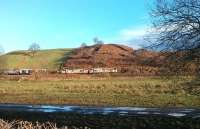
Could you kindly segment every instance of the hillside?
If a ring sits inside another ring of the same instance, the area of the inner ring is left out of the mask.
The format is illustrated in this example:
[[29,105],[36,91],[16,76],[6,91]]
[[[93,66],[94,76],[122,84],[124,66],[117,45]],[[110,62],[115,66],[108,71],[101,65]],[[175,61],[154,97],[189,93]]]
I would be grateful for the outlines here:
[[123,45],[113,44],[102,44],[100,45],[96,45],[79,48],[74,50],[73,54],[67,59],[64,65],[64,67],[69,68],[82,68],[103,67],[117,67],[119,71],[128,73],[136,75],[154,75],[159,73],[159,68],[157,64],[157,62],[161,62],[161,60],[157,61],[157,57],[155,60],[155,57],[159,56],[159,53],[146,50],[143,49],[139,50],[135,50],[129,47]]
[[66,60],[66,59],[72,51],[74,49],[50,49],[48,50],[41,50],[36,53],[35,56],[32,57],[29,51],[16,51],[8,53],[4,55],[0,56],[0,60],[2,60],[4,61],[4,65],[3,67],[8,69],[21,68],[33,68],[44,69],[42,68],[49,69],[58,69],[61,63]]
[[73,68],[81,68],[100,67],[117,67],[128,66],[134,63],[135,62],[133,53],[134,51],[133,49],[126,46],[113,44],[106,44],[102,45],[97,45],[89,46],[81,48],[76,49],[70,58],[67,60],[66,61],[64,66],[66,67]]
[[76,49],[60,49],[42,50],[38,51],[34,56],[28,51],[16,51],[8,53],[4,55],[0,56],[0,62],[2,59],[5,63],[0,68],[7,69],[23,68],[42,69],[56,70],[60,69],[60,66],[63,66],[67,68],[81,68],[104,67],[117,67],[119,71],[123,72],[127,72],[136,75],[154,75],[158,73],[159,69],[158,65],[161,61],[154,57],[158,56],[159,54],[155,52],[148,51],[143,49],[139,50],[135,50],[129,47],[123,45],[113,44],[103,44],[99,45],[96,45],[78,48]]

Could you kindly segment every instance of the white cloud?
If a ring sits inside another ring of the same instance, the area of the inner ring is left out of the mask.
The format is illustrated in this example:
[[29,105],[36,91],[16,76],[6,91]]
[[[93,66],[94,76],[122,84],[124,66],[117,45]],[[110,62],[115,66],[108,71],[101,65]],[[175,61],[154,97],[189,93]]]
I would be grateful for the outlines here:
[[115,39],[114,42],[121,43],[119,44],[124,44],[134,48],[135,49],[141,48],[141,46],[146,44],[148,42],[143,38],[149,34],[149,28],[146,26],[140,26],[138,27],[134,27],[123,29],[122,30],[118,32],[118,34]]
[[121,39],[126,40],[128,40],[133,38],[144,37],[142,36],[146,35],[147,32],[145,28],[138,28],[134,29],[136,28],[133,28],[129,29],[125,29],[120,32],[120,35]]

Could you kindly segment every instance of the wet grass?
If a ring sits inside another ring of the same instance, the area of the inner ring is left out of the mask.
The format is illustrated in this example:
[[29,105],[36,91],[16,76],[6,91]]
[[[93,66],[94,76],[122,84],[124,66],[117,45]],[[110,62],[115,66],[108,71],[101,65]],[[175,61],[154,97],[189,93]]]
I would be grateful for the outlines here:
[[110,77],[112,78],[98,80],[96,79],[76,79],[61,81],[21,81],[23,82],[0,80],[0,103],[38,104],[59,104],[82,105],[112,106],[136,106],[159,107],[200,107],[200,94],[196,93],[196,91],[192,92],[191,93],[192,89],[186,87],[192,87],[191,83],[194,79],[194,77],[181,77],[177,78],[173,77],[168,78],[160,77],[132,77],[122,78],[116,77],[116,78]]

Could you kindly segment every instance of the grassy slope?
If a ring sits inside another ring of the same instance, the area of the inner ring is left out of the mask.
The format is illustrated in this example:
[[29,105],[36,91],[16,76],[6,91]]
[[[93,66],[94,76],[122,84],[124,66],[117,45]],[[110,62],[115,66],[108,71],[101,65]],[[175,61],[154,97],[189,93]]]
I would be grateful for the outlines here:
[[58,68],[60,63],[69,55],[72,50],[73,49],[53,49],[51,50],[41,50],[36,53],[34,57],[30,56],[30,52],[26,51],[21,51],[11,52],[7,54],[0,57],[5,59],[7,63],[6,64],[6,68],[10,69],[17,68],[43,68],[52,69],[56,69]]
[[[145,77],[130,77],[128,78],[109,78],[102,80],[96,80],[92,79],[84,80],[77,80],[77,79],[62,81],[24,81],[20,82],[10,81],[0,81],[0,103],[18,103],[41,104],[65,104],[88,105],[101,105],[124,106],[149,106],[172,107],[177,106],[196,107],[200,107],[200,98],[199,93],[196,93],[186,87],[191,88],[193,84],[187,84],[187,82],[191,82],[192,78],[170,79],[157,78]],[[196,81],[199,85],[200,82]]]

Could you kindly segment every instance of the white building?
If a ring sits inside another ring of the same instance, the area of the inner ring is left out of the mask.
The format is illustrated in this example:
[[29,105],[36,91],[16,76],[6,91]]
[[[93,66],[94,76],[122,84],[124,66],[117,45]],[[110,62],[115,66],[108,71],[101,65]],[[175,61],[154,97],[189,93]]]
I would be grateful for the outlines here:
[[118,72],[117,68],[95,68],[81,69],[67,69],[67,68],[63,70],[60,72],[64,74],[67,73],[72,73],[79,74],[83,74],[86,73],[84,74],[98,73],[114,73]]

